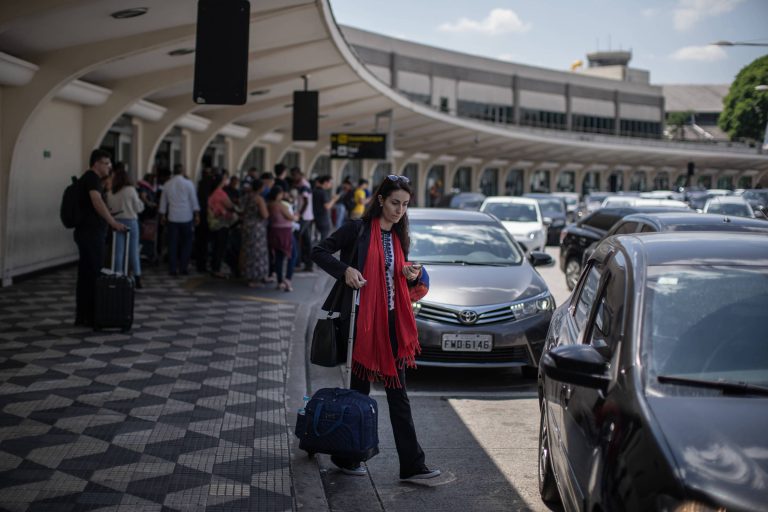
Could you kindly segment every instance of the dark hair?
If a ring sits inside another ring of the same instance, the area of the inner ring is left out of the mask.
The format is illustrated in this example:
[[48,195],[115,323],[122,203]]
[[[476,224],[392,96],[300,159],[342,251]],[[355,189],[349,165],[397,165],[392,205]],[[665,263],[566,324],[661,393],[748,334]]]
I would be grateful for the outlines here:
[[284,163],[278,163],[274,165],[274,174],[278,177],[279,177],[284,173],[287,168]]
[[212,191],[219,187],[219,185],[223,182],[225,175],[226,174],[220,173],[214,173],[211,178],[211,189]]
[[329,175],[321,175],[315,179],[316,184],[321,185],[326,183],[332,179],[333,178]]
[[263,172],[259,177],[260,180],[274,180],[274,175],[270,172]]
[[122,165],[116,165],[112,172],[112,185],[111,190],[114,195],[116,193],[126,186],[131,186],[132,184],[130,177],[126,171],[124,164]]
[[267,199],[268,201],[272,201],[276,200],[277,196],[281,193],[283,192],[283,188],[279,185],[274,185],[270,190],[268,194]]
[[358,182],[358,186],[363,186],[361,185],[367,184],[370,182],[366,179],[361,178]]
[[[409,184],[400,179],[396,180],[384,179],[372,195],[371,200],[362,217],[363,221],[369,223],[380,217],[382,213],[382,205],[378,202],[379,195],[384,200],[397,190],[403,190],[412,196],[412,190]],[[410,246],[409,226],[407,210],[401,218],[399,222],[394,225],[393,229],[398,236],[401,244],[404,255],[407,258]]]
[[178,163],[173,166],[173,174],[175,175],[182,174],[184,170],[183,165],[179,163]]
[[255,178],[251,183],[251,188],[252,192],[256,192],[264,186],[265,186],[265,184],[263,180],[259,178]]
[[112,156],[108,151],[101,149],[96,149],[91,152],[89,160],[89,167],[92,167],[96,163],[102,159],[107,158],[111,160]]

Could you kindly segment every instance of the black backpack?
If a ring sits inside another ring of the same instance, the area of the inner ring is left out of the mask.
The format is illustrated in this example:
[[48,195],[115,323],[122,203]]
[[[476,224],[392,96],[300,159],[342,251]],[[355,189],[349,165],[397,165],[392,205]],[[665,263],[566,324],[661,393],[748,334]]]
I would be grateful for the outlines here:
[[63,194],[60,210],[60,217],[63,224],[66,228],[75,228],[82,222],[83,218],[82,208],[80,203],[82,198],[80,180],[73,175],[71,179],[71,184],[67,186]]

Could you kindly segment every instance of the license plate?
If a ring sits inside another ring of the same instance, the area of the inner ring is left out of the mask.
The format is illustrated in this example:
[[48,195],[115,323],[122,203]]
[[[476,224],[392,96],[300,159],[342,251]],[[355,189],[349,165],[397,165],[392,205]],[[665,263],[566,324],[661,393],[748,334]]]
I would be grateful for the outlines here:
[[486,334],[444,334],[442,337],[442,351],[461,351],[484,352],[490,352],[493,347],[493,339],[492,335]]

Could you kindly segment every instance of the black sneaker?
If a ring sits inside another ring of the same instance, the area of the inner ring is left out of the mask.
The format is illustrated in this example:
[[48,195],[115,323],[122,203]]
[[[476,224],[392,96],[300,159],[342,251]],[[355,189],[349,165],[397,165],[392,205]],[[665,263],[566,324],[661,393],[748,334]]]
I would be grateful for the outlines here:
[[431,470],[425,466],[415,472],[408,474],[400,474],[400,481],[413,481],[431,479],[439,476],[442,472],[438,469],[433,469]]

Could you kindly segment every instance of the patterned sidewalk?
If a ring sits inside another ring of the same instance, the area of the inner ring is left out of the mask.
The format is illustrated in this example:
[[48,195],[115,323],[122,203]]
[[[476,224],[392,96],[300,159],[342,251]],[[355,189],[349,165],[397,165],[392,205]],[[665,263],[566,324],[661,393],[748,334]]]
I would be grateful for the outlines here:
[[296,306],[183,289],[182,280],[145,272],[145,289],[137,292],[134,329],[130,334],[100,333],[73,327],[75,269],[66,269],[0,290],[0,509],[14,512],[51,510],[64,511],[281,511],[294,509],[289,467],[289,448],[284,405],[288,352]]

